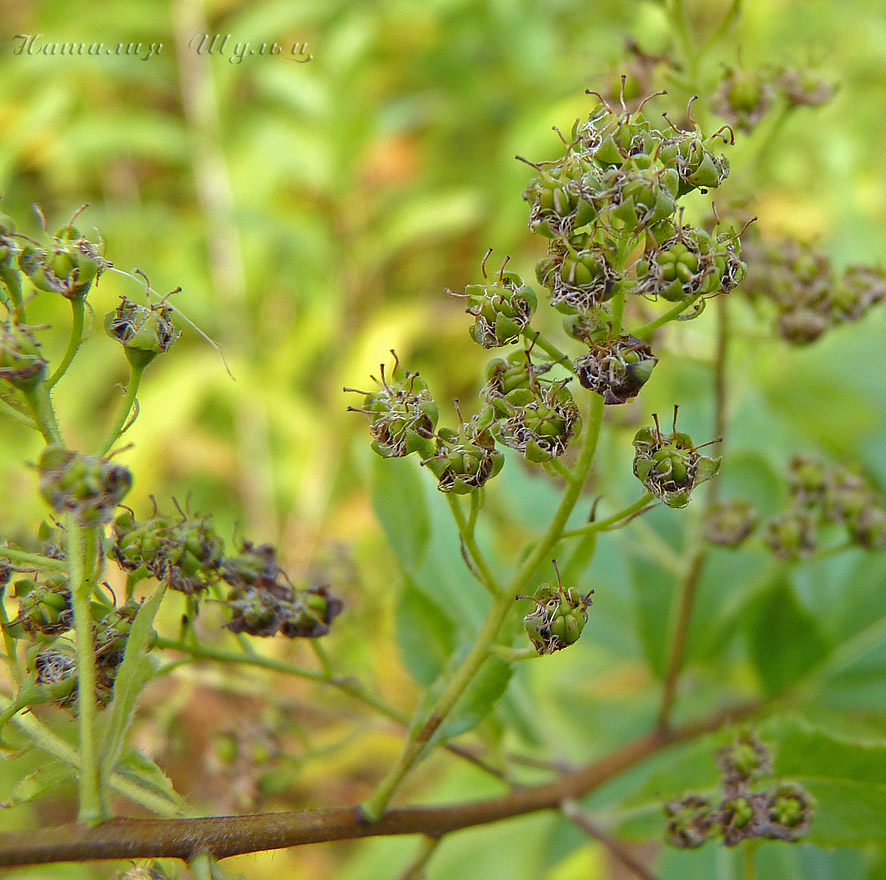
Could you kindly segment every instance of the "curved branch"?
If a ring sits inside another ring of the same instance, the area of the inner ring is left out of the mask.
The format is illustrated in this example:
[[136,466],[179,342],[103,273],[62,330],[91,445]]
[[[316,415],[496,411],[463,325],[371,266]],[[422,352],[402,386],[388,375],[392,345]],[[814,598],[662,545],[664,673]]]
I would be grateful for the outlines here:
[[583,767],[566,773],[549,783],[514,790],[502,797],[435,807],[411,807],[388,810],[374,823],[365,822],[358,807],[191,819],[113,819],[91,828],[76,824],[0,834],[0,866],[7,867],[68,861],[154,857],[189,860],[204,852],[216,858],[322,842],[377,836],[416,834],[434,836],[542,810],[559,808],[564,802],[583,797],[623,771],[667,746],[691,739],[759,711],[764,704],[757,702],[738,706],[701,721],[671,731],[656,730]]

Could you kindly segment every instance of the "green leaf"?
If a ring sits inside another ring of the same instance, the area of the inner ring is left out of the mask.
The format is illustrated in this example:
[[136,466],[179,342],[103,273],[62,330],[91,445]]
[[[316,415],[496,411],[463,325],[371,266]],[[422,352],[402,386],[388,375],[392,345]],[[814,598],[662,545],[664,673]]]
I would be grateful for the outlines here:
[[496,656],[490,656],[480,668],[447,717],[431,738],[429,745],[431,747],[467,731],[476,726],[492,709],[505,692],[514,670],[513,664],[508,663]]
[[665,672],[665,657],[672,598],[676,588],[674,577],[646,559],[639,557],[635,557],[630,560],[631,585],[634,597],[635,625],[645,658],[656,676],[663,677]]
[[414,574],[422,562],[430,534],[430,525],[425,496],[425,488],[416,462],[409,458],[399,459],[383,459],[374,456],[372,474],[372,503],[390,545],[405,572]]
[[843,738],[839,738],[822,729],[814,727],[796,718],[770,720],[758,732],[763,741],[776,741],[777,747],[774,762],[774,771],[780,775],[807,779],[816,778],[834,778],[882,785],[886,785],[886,739],[876,742],[856,742]]
[[781,579],[750,608],[746,631],[749,652],[763,686],[770,696],[785,690],[819,662],[828,653],[829,645],[816,618],[800,605],[789,583]]
[[404,663],[415,681],[426,688],[439,676],[456,646],[457,627],[444,607],[416,586],[415,582],[408,575],[398,598],[395,617],[397,639]]
[[133,749],[124,754],[119,761],[115,769],[118,774],[146,790],[167,800],[172,804],[182,809],[188,810],[188,804],[175,791],[170,780],[156,764],[139,750]]
[[165,593],[165,586],[161,585],[151,597],[138,610],[132,622],[123,658],[114,683],[113,699],[105,719],[104,735],[101,747],[101,771],[104,779],[109,779],[113,771],[124,744],[124,740],[140,694],[152,672],[151,663],[145,655],[153,632],[152,625]]
[[60,786],[74,776],[75,768],[54,758],[45,758],[45,762],[38,769],[18,780],[10,795],[9,800],[0,804],[0,808],[8,808],[33,801],[51,792],[57,791]]
[[816,814],[808,833],[804,839],[824,845],[835,846],[863,845],[870,843],[886,843],[886,789],[885,785],[873,785],[845,780],[811,780],[803,782],[805,788],[817,801]]
[[816,815],[806,839],[826,845],[853,845],[871,842],[886,842],[886,824],[881,820],[886,814],[886,739],[875,742],[857,742],[835,737],[826,731],[808,725],[796,719],[779,719],[768,723],[760,730],[761,739],[776,742],[774,770],[777,775],[799,781],[815,798],[818,804]]
[[[442,742],[466,732],[476,726],[492,709],[505,692],[514,670],[514,666],[494,655],[487,658],[440,726],[432,736],[426,748],[426,752]],[[470,649],[470,645],[464,644],[450,657],[445,669],[429,687],[421,704],[415,712],[410,727],[410,736],[420,729],[427,721],[433,708],[457,669],[461,666]]]

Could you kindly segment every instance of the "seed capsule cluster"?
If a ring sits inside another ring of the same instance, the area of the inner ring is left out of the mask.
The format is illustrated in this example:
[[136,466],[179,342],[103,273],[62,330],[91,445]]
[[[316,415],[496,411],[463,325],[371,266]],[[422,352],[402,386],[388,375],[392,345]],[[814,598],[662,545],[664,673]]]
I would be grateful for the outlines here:
[[[4,626],[7,636],[25,642],[28,682],[19,689],[18,708],[46,703],[50,703],[75,712],[78,696],[76,651],[72,629],[74,624],[70,590],[66,573],[53,571],[48,573],[26,572],[12,583],[12,594],[18,601],[18,615]],[[118,607],[97,593],[90,602],[95,658],[95,699],[98,706],[108,705],[113,695],[114,682],[121,662],[132,621],[139,607],[137,602],[129,601]],[[62,560],[65,554],[57,544],[47,541],[43,545],[43,555]]]
[[886,272],[883,268],[865,265],[852,265],[840,273],[827,256],[808,245],[792,240],[767,241],[752,237],[747,244],[746,254],[751,268],[741,290],[755,303],[770,303],[775,306],[777,331],[783,339],[795,345],[804,345],[813,342],[834,326],[859,320],[874,306],[886,298]]
[[449,290],[450,295],[466,298],[469,303],[466,311],[476,319],[470,330],[470,335],[475,342],[485,348],[500,347],[517,341],[521,333],[527,326],[537,307],[537,298],[533,289],[524,283],[517,273],[508,271],[502,266],[497,276],[490,280],[487,275],[485,265],[491,250],[486,255],[481,266],[484,280],[482,284],[467,285],[463,294],[456,294]]
[[643,427],[637,433],[633,441],[635,452],[633,469],[635,474],[650,492],[671,508],[683,508],[689,503],[690,494],[695,487],[713,477],[719,469],[721,459],[701,455],[689,435],[676,430],[676,408],[672,434],[662,434],[656,415],[654,427]]
[[[604,100],[584,122],[576,122],[563,159],[534,165],[538,174],[523,195],[530,204],[530,229],[551,239],[548,257],[537,264],[536,276],[548,290],[551,304],[564,313],[588,314],[621,290],[643,296],[676,300],[729,291],[742,280],[745,269],[739,257],[738,237],[724,233],[712,234],[673,223],[680,198],[693,190],[719,187],[728,173],[728,161],[714,149],[720,134],[706,140],[697,132],[674,129],[664,132],[653,128],[640,110],[616,112]],[[621,273],[612,263],[619,244],[645,236],[645,255],[630,274]]]
[[161,514],[155,510],[153,517],[138,523],[128,509],[115,520],[112,556],[134,581],[149,576],[166,583],[171,589],[190,595],[198,595],[222,581],[230,586],[224,603],[231,616],[225,626],[235,632],[258,636],[272,636],[278,633],[289,638],[316,638],[326,634],[332,621],[343,609],[343,603],[332,595],[325,584],[294,588],[277,562],[275,548],[268,544],[256,546],[247,541],[236,554],[225,555],[223,541],[216,533],[208,520],[183,513],[177,518]]
[[[428,390],[427,386],[418,373],[404,372],[400,369],[396,353],[392,352],[396,361],[390,379],[386,377],[384,364],[380,366],[381,380],[374,380],[381,386],[378,391],[364,392],[364,403],[362,408],[348,407],[349,411],[362,412],[370,417],[370,432],[373,438],[372,449],[382,457],[402,457],[417,451],[426,457],[434,452],[434,433],[438,419],[438,409]],[[344,389],[351,392],[357,389]]]
[[242,632],[257,636],[272,636],[278,633],[289,638],[317,638],[328,633],[332,621],[343,609],[342,601],[332,596],[327,585],[317,585],[295,590],[276,561],[276,550],[269,544],[255,546],[247,541],[236,556],[226,557],[221,567],[221,577],[231,587],[225,601],[233,616],[225,626],[236,633]]
[[788,463],[787,478],[790,495],[786,509],[777,517],[769,521],[765,526],[764,541],[778,558],[804,558],[812,555],[817,548],[819,527],[831,523],[845,526],[850,541],[863,549],[874,550],[886,547],[886,505],[859,470],[845,464],[830,465],[809,456],[796,456]]
[[74,225],[70,224],[56,231],[48,248],[32,242],[24,243],[18,254],[18,266],[37,290],[59,294],[71,300],[84,297],[103,272],[110,264],[103,259],[98,245],[87,240]]
[[59,513],[73,513],[81,524],[89,526],[100,525],[110,521],[114,510],[131,488],[132,478],[129,470],[106,459],[78,453],[53,444],[45,447],[39,458],[40,492],[54,510]]
[[554,561],[558,581],[556,585],[542,583],[532,596],[518,596],[517,599],[528,599],[534,603],[536,607],[524,617],[524,628],[533,646],[539,655],[553,653],[568,647],[578,640],[588,620],[587,608],[591,605],[591,598],[593,591],[582,596],[575,587],[564,588]]
[[778,782],[764,787],[759,784],[772,774],[772,762],[769,749],[751,734],[745,734],[717,753],[717,761],[721,771],[721,786],[723,797],[715,807],[708,798],[696,793],[691,793],[666,803],[665,808],[667,823],[665,841],[673,847],[693,850],[713,839],[719,839],[725,846],[732,847],[744,841],[760,838],[793,842],[803,837],[810,827],[815,811],[814,800],[799,785],[789,782]]

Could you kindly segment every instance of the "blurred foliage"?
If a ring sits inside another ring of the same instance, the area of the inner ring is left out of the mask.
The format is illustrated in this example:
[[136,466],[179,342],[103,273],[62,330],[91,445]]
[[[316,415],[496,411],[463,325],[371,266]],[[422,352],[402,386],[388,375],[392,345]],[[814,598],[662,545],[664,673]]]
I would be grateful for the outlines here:
[[[219,531],[277,543],[293,576],[321,570],[347,599],[347,611],[328,643],[340,666],[373,677],[392,702],[409,710],[419,693],[400,668],[394,630],[442,609],[453,634],[483,618],[475,585],[452,551],[456,539],[438,497],[428,498],[431,542],[412,586],[396,598],[400,575],[371,508],[369,453],[362,420],[346,417],[342,385],[361,385],[391,347],[429,382],[438,400],[473,399],[483,357],[468,338],[462,303],[443,295],[473,280],[489,245],[527,276],[540,255],[520,194],[530,174],[513,156],[550,157],[559,144],[552,130],[590,109],[583,89],[611,87],[628,35],[651,54],[668,49],[669,29],[656,2],[496,0],[261,2],[162,0],[96,3],[74,16],[70,3],[0,1],[0,186],[4,210],[20,218],[37,202],[55,227],[88,201],[80,226],[102,230],[108,258],[122,269],[142,268],[161,293],[182,286],[172,304],[223,347],[234,381],[215,350],[187,326],[180,344],[147,377],[125,459],[138,479],[128,502],[144,514],[151,494],[212,514]],[[729,184],[748,194],[762,230],[816,240],[838,265],[886,260],[886,20],[877,1],[745,0],[736,29],[716,49],[723,66],[810,65],[839,87],[835,100],[820,111],[804,110],[737,143],[732,167],[761,154],[755,175]],[[219,809],[352,803],[363,797],[399,747],[394,727],[364,720],[356,743],[350,703],[326,690],[216,669],[209,678],[161,679],[148,693],[137,743],[159,760],[184,794]],[[882,309],[802,350],[771,343],[772,328],[743,306],[738,312],[730,442],[724,484],[774,512],[781,504],[774,477],[797,450],[855,457],[886,490],[886,318]],[[598,589],[591,623],[574,655],[518,669],[500,713],[516,732],[504,745],[584,759],[643,731],[654,713],[670,590],[661,562],[636,551],[641,531],[602,541],[586,585]],[[818,621],[801,666],[835,657],[883,615],[884,561],[851,552],[796,571],[787,599],[760,591],[721,590],[728,574],[752,585],[761,569],[759,550],[716,554],[702,582],[689,648],[694,688],[680,713],[709,707],[725,675],[738,695],[806,671],[755,663],[754,646],[765,643],[766,608],[787,601],[799,627]],[[427,876],[566,879],[613,876],[603,849],[580,850],[580,833],[541,814],[447,839]],[[705,316],[674,339],[643,400],[643,411],[666,411],[679,399],[684,430],[710,432],[710,323]],[[410,857],[412,841],[380,840],[242,858],[229,864],[251,876],[387,877]],[[883,644],[835,666],[801,709],[866,735],[884,732]],[[127,376],[116,345],[96,331],[89,355],[76,362],[54,394],[66,429],[98,438],[118,407],[106,378]],[[46,515],[34,490],[37,440],[16,423],[0,419],[0,533],[13,537]],[[761,877],[881,877],[863,849],[824,850],[805,843],[786,854],[760,850]],[[44,40],[163,43],[153,58],[15,55],[16,34],[42,34]],[[500,789],[437,753],[408,785],[410,796],[438,800]],[[511,461],[498,490],[528,535],[552,507],[553,488]],[[190,40],[201,34],[231,34],[231,41],[306,43],[311,58],[199,56]],[[735,853],[666,853],[659,863],[661,878],[736,877]],[[601,458],[613,496],[627,502],[633,491],[627,426],[604,441]],[[223,737],[276,739],[267,761],[218,767],[212,737]],[[89,300],[99,316],[138,290],[123,277],[106,275]],[[83,866],[13,872],[14,877],[106,877],[110,868]],[[729,4],[690,2],[694,27],[708,34]],[[410,661],[411,675],[428,681],[449,650],[441,644]],[[63,787],[39,816],[44,823],[71,817],[70,792]],[[35,762],[24,756],[2,767],[0,800]],[[480,537],[505,568],[515,535],[490,531]],[[38,816],[25,805],[2,815],[3,827],[28,827]],[[667,547],[673,515],[656,512],[649,525]],[[743,630],[750,630],[751,656],[736,667]],[[309,648],[285,646],[294,661],[311,663]],[[480,736],[497,744],[496,721],[487,721]],[[595,807],[619,802],[618,792],[600,792]],[[66,386],[90,403],[67,407]],[[261,695],[274,693],[273,708],[259,709]]]

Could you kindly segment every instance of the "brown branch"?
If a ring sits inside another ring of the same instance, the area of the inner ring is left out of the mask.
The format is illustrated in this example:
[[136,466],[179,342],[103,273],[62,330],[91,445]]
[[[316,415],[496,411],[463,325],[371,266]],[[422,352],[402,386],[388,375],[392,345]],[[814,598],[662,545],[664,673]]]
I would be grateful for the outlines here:
[[91,828],[76,824],[0,834],[0,866],[8,867],[68,861],[145,858],[176,858],[188,860],[207,852],[216,858],[322,842],[377,836],[416,834],[436,837],[450,832],[542,810],[559,808],[564,802],[583,797],[623,771],[669,745],[689,740],[761,710],[762,702],[741,705],[704,720],[673,730],[656,730],[620,748],[606,756],[544,784],[514,790],[502,797],[435,807],[410,807],[389,810],[376,823],[368,823],[356,807],[193,819],[114,819]]

